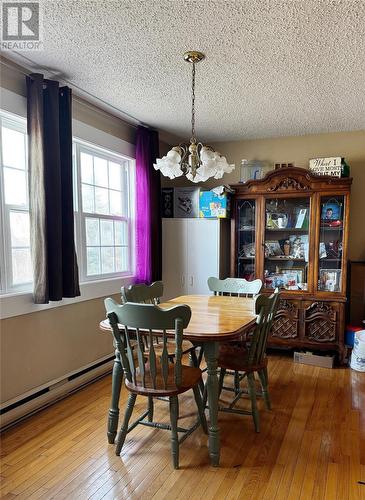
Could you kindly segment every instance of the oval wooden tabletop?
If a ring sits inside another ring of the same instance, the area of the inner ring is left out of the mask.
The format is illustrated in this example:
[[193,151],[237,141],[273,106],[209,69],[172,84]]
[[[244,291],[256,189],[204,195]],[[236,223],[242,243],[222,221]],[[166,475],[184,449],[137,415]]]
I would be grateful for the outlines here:
[[165,308],[171,307],[172,304],[185,304],[189,305],[192,311],[192,316],[188,327],[184,329],[184,338],[193,341],[199,342],[233,340],[251,328],[255,324],[256,316],[253,311],[254,309],[254,300],[249,298],[207,295],[186,295],[172,299],[167,302],[160,304],[160,307]]
[[[158,306],[162,308],[168,308],[178,304],[185,304],[189,305],[192,311],[192,316],[189,325],[184,331],[184,339],[202,343],[212,341],[217,341],[234,340],[251,328],[255,324],[256,316],[253,312],[254,304],[254,300],[251,298],[205,295],[185,295],[170,300]],[[110,331],[109,320],[105,320],[100,323],[100,329],[104,331]]]

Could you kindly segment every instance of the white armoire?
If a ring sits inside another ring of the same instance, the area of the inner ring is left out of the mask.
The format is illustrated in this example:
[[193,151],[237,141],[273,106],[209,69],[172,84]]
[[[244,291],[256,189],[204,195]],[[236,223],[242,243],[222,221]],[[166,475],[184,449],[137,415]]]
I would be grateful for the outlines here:
[[164,301],[181,295],[194,294],[210,294],[206,280],[212,275],[223,279],[229,276],[230,232],[229,220],[223,219],[183,218],[163,218],[162,223],[162,278],[164,285]]

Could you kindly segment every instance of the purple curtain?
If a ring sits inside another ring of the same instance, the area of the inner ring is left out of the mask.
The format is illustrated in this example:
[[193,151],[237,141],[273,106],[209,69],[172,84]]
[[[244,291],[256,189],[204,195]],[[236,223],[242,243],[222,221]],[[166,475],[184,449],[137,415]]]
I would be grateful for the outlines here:
[[136,283],[149,283],[153,281],[160,280],[162,275],[161,256],[161,222],[160,199],[160,173],[153,168],[153,164],[159,155],[159,148],[158,133],[140,125],[137,129],[136,142],[136,254],[136,274],[135,279]]

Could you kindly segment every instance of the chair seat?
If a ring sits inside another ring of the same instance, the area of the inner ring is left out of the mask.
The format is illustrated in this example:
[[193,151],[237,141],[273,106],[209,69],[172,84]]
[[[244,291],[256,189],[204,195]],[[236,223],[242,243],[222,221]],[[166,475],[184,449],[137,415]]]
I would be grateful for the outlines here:
[[202,374],[201,370],[198,368],[182,365],[182,380],[179,387],[176,386],[174,378],[174,370],[175,368],[173,364],[170,365],[168,374],[167,383],[165,388],[161,370],[161,365],[158,361],[156,368],[157,375],[156,378],[156,388],[153,389],[149,363],[145,365],[145,387],[142,386],[142,377],[138,368],[136,372],[136,379],[137,383],[129,382],[126,378],[125,383],[127,389],[134,393],[148,396],[172,396],[180,394],[189,390],[198,384],[201,378]]
[[[176,346],[175,342],[171,341],[167,341],[167,348],[168,356],[174,356],[175,354]],[[182,352],[185,353],[189,351],[194,348],[193,344],[190,341],[184,340],[182,342]],[[154,349],[157,356],[161,356],[163,348],[163,344],[162,342],[158,344],[154,343]]]
[[229,370],[247,372],[251,372],[263,369],[267,366],[267,360],[266,355],[261,363],[253,365],[249,363],[248,358],[249,352],[243,345],[237,346],[230,344],[223,344],[219,346],[218,362],[218,366]]

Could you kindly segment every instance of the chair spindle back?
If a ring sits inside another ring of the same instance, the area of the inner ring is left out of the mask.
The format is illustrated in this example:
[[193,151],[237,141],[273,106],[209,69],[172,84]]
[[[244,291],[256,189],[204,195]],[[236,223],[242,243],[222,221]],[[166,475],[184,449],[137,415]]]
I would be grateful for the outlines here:
[[208,280],[208,286],[210,291],[214,292],[214,295],[225,295],[232,296],[251,297],[259,293],[261,289],[262,285],[262,281],[258,279],[252,281],[248,281],[244,279],[236,278],[228,278],[221,280],[215,277],[210,277]]
[[157,281],[149,285],[143,284],[139,284],[131,285],[127,287],[121,287],[122,303],[130,302],[152,304],[156,305],[160,303],[160,299],[163,294],[163,281]]
[[280,295],[279,290],[275,290],[275,293],[269,296],[261,295],[257,295],[255,303],[255,311],[257,315],[256,325],[253,333],[249,350],[248,360],[250,364],[257,364],[261,363],[265,355],[267,342],[272,325],[273,320],[276,313]]
[[[174,360],[174,382],[177,387],[181,384],[182,372],[182,350],[183,330],[189,323],[191,316],[191,311],[188,305],[178,305],[166,310],[152,304],[144,304],[128,303],[121,305],[117,304],[113,299],[109,298],[104,301],[107,314],[112,330],[115,345],[120,355],[122,365],[127,380],[137,386],[156,389],[160,388],[167,389],[169,369],[171,365],[171,357],[169,361],[167,346],[167,330],[173,330],[175,335],[176,348]],[[162,354],[156,357],[153,339],[157,335],[162,341]],[[138,354],[135,357],[131,343],[132,337],[137,339],[136,349]],[[143,341],[144,336],[148,336],[148,357]],[[120,330],[118,327],[118,323],[124,327]]]

